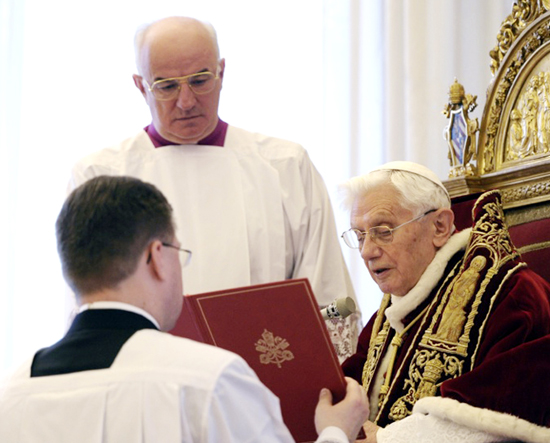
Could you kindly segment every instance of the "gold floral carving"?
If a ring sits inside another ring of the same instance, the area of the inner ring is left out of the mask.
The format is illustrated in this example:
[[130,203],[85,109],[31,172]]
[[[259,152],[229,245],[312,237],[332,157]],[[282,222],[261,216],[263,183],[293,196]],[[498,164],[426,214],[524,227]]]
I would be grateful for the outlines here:
[[501,192],[502,196],[503,202],[508,203],[530,199],[536,199],[534,198],[550,195],[550,182],[546,181],[541,181],[539,182],[533,183],[502,190]]
[[264,329],[262,336],[255,344],[255,348],[260,354],[260,362],[263,364],[276,364],[278,368],[281,368],[282,363],[294,359],[293,353],[288,349],[289,343],[285,339],[276,336],[271,332]]
[[491,63],[491,70],[494,75],[498,69],[504,57],[517,37],[527,25],[533,21],[546,11],[550,9],[548,0],[544,0],[540,2],[537,0],[517,0],[513,6],[511,14],[503,21],[499,34],[497,36],[497,44],[494,49],[490,51]]

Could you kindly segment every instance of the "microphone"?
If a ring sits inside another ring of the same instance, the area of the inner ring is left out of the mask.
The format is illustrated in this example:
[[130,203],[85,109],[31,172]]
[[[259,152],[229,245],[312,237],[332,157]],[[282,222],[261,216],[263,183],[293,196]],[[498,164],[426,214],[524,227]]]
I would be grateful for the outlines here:
[[335,300],[325,308],[321,309],[321,314],[324,320],[333,319],[343,319],[356,312],[356,305],[354,301],[351,297],[346,297]]

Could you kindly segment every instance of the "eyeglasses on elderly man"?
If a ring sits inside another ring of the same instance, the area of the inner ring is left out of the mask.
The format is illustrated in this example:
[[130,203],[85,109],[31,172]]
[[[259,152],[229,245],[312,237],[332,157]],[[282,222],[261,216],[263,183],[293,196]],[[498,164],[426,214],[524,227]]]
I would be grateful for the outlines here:
[[437,211],[437,209],[431,209],[420,215],[394,228],[390,228],[386,226],[376,226],[371,228],[366,231],[362,231],[358,229],[352,228],[342,233],[341,237],[347,246],[353,249],[361,249],[365,239],[368,234],[373,242],[379,246],[381,246],[392,243],[393,239],[393,233],[400,228],[408,224],[418,220],[431,213]]

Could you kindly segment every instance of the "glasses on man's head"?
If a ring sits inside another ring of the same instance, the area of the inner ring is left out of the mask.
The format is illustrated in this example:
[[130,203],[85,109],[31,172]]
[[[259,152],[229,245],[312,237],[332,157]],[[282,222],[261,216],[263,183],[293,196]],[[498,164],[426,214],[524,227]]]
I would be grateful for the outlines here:
[[344,232],[341,236],[347,246],[353,249],[361,249],[367,234],[373,242],[379,246],[390,244],[393,240],[393,233],[400,228],[408,224],[418,220],[427,215],[438,210],[436,209],[432,209],[394,228],[390,228],[386,226],[376,226],[371,228],[367,231],[362,231],[352,228]]
[[191,261],[192,253],[191,251],[171,244],[165,242],[161,242],[163,246],[172,248],[178,250],[180,254],[180,262],[182,266],[183,267],[187,266],[190,262]]
[[156,100],[165,101],[175,99],[178,95],[181,89],[182,84],[186,83],[193,92],[198,95],[210,93],[215,88],[215,80],[219,78],[219,71],[215,74],[209,71],[205,71],[180,77],[176,77],[158,80],[154,82],[149,86],[148,82],[144,78],[143,80]]

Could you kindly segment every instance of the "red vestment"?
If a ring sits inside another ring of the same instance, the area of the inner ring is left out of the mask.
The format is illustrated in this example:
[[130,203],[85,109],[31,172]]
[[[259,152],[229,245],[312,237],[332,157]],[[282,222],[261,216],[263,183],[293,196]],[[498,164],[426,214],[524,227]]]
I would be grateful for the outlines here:
[[[395,357],[389,390],[383,398],[376,420],[378,425],[385,426],[410,414],[415,401],[425,396],[442,395],[478,407],[511,414],[538,425],[550,426],[550,286],[544,279],[525,267],[511,243],[503,220],[498,193],[488,193],[481,197],[474,209],[474,226],[466,251],[459,251],[449,259],[443,275],[426,298],[401,321],[405,326],[427,309],[404,337]],[[389,306],[384,306],[370,320],[360,335],[357,352],[343,363],[344,374],[366,384],[370,392],[372,378],[397,331],[389,326],[383,314]],[[466,273],[473,265],[475,257],[483,257],[476,278],[467,278]],[[460,277],[464,276],[465,288],[459,288]],[[443,328],[447,323],[455,326],[458,333],[452,328]],[[453,294],[458,301],[453,305]]]

